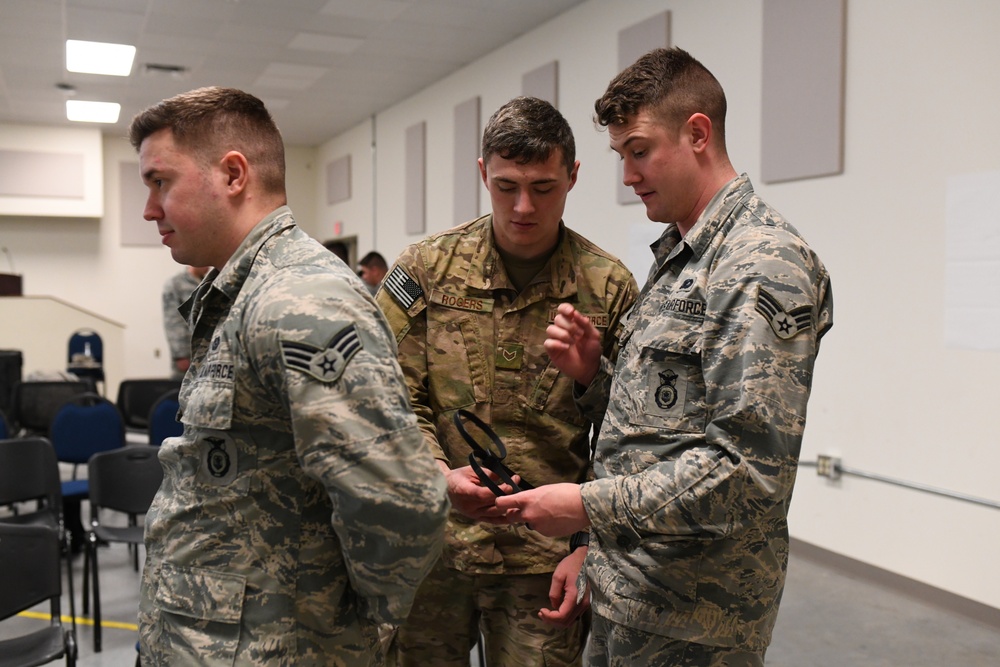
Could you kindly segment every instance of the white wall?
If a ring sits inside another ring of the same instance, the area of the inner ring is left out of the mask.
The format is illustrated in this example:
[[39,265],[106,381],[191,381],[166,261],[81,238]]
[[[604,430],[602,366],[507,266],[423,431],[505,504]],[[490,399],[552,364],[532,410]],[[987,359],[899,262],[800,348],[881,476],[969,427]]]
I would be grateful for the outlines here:
[[[836,304],[835,325],[820,354],[802,459],[814,461],[819,452],[841,456],[846,466],[1000,501],[992,455],[997,443],[989,415],[997,406],[1000,354],[949,349],[944,346],[944,261],[946,180],[950,175],[998,169],[1000,81],[994,67],[1000,60],[1000,4],[988,0],[860,1],[848,1],[845,172],[838,176],[767,186],[755,180],[758,190],[802,231],[832,272]],[[627,260],[642,282],[649,260],[629,253],[629,235],[649,233],[642,207],[615,205],[616,159],[607,147],[607,136],[592,126],[593,103],[616,72],[616,36],[620,29],[668,8],[672,13],[672,42],[696,55],[721,80],[729,98],[728,140],[734,164],[755,179],[760,167],[762,0],[591,0],[377,116],[376,245],[389,259],[420,236],[406,236],[403,226],[404,129],[413,123],[427,121],[427,234],[452,226],[452,107],[474,95],[482,96],[483,122],[500,104],[519,93],[522,73],[558,59],[560,108],[575,130],[581,166],[580,179],[569,200],[565,219],[571,226]],[[800,470],[791,519],[793,536],[994,607],[1000,607],[1000,578],[990,575],[1000,543],[1000,511],[856,478],[830,482],[806,467]],[[353,131],[319,149],[335,158],[353,145]],[[334,218],[363,201],[320,209]],[[355,185],[365,175],[355,170]]]

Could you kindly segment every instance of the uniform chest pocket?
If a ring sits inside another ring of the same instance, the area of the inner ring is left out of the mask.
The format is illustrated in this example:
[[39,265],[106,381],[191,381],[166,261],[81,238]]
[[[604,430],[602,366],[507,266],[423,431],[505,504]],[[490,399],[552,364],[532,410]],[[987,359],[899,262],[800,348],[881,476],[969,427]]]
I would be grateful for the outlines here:
[[477,315],[445,308],[433,308],[428,312],[427,358],[428,378],[432,407],[436,410],[454,409],[489,400],[489,373],[484,348],[490,341],[486,339],[479,320],[490,315]]
[[217,334],[210,345],[206,358],[195,370],[195,379],[182,389],[184,410],[180,420],[184,423],[196,427],[225,431],[231,428],[233,420],[235,388],[236,364],[226,337]]
[[633,367],[633,377],[629,387],[633,394],[634,408],[631,422],[638,425],[694,433],[704,432],[706,427],[706,390],[702,369],[702,360],[700,347],[695,336],[684,336],[672,339],[651,338],[643,336],[644,340],[638,341],[634,352],[637,356],[637,362]]

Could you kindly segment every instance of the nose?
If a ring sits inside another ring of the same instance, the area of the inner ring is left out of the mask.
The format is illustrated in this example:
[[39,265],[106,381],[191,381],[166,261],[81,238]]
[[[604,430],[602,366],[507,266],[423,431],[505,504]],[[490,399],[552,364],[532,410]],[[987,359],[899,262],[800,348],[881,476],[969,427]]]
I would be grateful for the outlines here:
[[625,186],[631,187],[640,182],[641,178],[637,170],[630,159],[627,158],[621,162],[623,172],[622,177],[622,181]]
[[526,189],[521,189],[516,196],[514,208],[515,212],[524,215],[532,213],[535,209],[530,191]]
[[162,208],[152,192],[151,192],[147,199],[143,214],[143,218],[148,221],[155,221],[163,218]]

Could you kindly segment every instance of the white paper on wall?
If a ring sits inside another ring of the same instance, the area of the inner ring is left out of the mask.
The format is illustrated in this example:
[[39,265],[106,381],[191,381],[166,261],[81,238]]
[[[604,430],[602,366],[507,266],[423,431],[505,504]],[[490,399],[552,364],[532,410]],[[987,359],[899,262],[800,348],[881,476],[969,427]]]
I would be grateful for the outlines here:
[[996,204],[996,193],[1000,192],[1000,171],[953,176],[948,181],[946,204],[946,279],[945,302],[945,342],[948,347],[978,350],[1000,350],[1000,208]]

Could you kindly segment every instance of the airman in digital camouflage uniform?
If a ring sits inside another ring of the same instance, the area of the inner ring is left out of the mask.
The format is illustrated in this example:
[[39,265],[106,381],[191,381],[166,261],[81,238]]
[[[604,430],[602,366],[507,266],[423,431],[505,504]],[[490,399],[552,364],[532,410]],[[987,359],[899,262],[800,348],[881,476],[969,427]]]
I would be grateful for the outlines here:
[[198,286],[210,267],[185,267],[184,270],[170,277],[164,284],[162,291],[162,301],[164,328],[171,359],[171,377],[181,380],[190,364],[190,341],[191,333],[185,320],[179,311],[180,306],[186,301]]
[[[480,172],[491,197],[493,213],[435,235],[404,250],[376,296],[397,337],[401,363],[423,432],[449,481],[452,508],[443,559],[421,587],[409,619],[400,629],[397,643],[401,665],[465,666],[481,630],[484,636],[487,662],[491,667],[580,665],[589,601],[575,585],[586,546],[571,551],[566,539],[547,538],[522,526],[496,526],[495,494],[482,484],[469,465],[470,448],[452,421],[458,409],[468,410],[494,429],[507,448],[506,465],[532,485],[584,481],[590,469],[592,427],[603,415],[582,413],[573,402],[573,380],[557,371],[542,346],[558,303],[571,303],[597,327],[597,343],[604,354],[614,358],[614,333],[638,289],[625,266],[561,223],[566,197],[576,180],[578,167],[571,128],[549,103],[533,98],[517,98],[497,110],[484,131]],[[465,430],[485,443],[482,433],[470,422]]]
[[160,455],[165,478],[146,519],[147,562],[142,579],[139,616],[143,665],[350,666],[381,664],[379,626],[400,623],[408,613],[417,586],[439,555],[448,505],[445,484],[410,409],[392,335],[371,296],[350,269],[297,227],[285,203],[283,142],[268,112],[257,98],[234,89],[208,88],[169,98],[137,115],[129,131],[149,193],[144,215],[155,223],[176,262],[215,267],[183,309],[192,327],[192,364],[179,393],[184,435],[164,441]]
[[819,340],[832,325],[832,295],[827,270],[793,227],[756,195],[746,175],[737,175],[728,158],[724,142],[725,96],[717,80],[685,51],[660,49],[647,54],[616,77],[596,104],[597,121],[609,128],[611,146],[624,160],[624,180],[645,203],[649,219],[669,223],[652,247],[655,262],[622,334],[620,355],[614,368],[597,354],[596,333],[572,307],[562,307],[545,343],[555,363],[588,389],[579,399],[608,407],[595,455],[596,480],[581,485],[557,485],[498,499],[498,506],[547,535],[567,534],[590,525],[591,539],[585,570],[592,587],[594,620],[590,666],[661,665],[751,667],[762,665],[778,610],[788,556],[787,519]]

